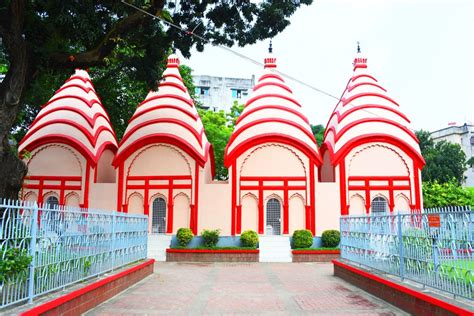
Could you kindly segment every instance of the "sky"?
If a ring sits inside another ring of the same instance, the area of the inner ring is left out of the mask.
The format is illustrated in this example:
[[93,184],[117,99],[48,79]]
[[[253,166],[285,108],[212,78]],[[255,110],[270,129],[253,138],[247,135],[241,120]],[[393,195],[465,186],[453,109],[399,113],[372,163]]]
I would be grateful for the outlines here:
[[[437,130],[446,127],[450,121],[458,124],[474,123],[474,44],[474,0],[315,0],[311,6],[302,6],[290,19],[291,25],[273,39],[273,46],[279,70],[333,95],[340,96],[352,72],[352,62],[356,54],[356,42],[360,42],[362,52],[368,59],[368,69],[388,91],[389,96],[395,99],[411,120],[413,129]],[[249,78],[254,74],[258,78],[263,68],[220,48],[208,45],[203,52],[193,51],[190,59],[182,62],[192,67],[195,75],[206,75]],[[311,123],[325,125],[337,101],[291,80],[286,79]],[[261,62],[267,54],[269,40],[241,48],[233,47],[238,52]]]

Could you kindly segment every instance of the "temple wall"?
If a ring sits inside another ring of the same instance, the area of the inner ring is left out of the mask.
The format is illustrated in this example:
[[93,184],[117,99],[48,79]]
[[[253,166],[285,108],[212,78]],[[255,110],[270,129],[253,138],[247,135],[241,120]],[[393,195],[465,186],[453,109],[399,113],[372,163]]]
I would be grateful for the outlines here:
[[204,183],[201,181],[199,190],[200,194],[199,196],[198,225],[198,232],[200,235],[203,229],[220,229],[222,237],[231,235],[231,187],[230,183],[223,181],[216,181],[209,183]]
[[326,183],[322,182],[316,183],[316,214],[315,218],[316,224],[316,236],[321,236],[324,230],[333,229],[339,230],[340,206],[340,196],[339,181],[337,181],[333,183]]
[[91,182],[90,186],[89,195],[89,207],[102,210],[116,210],[117,206],[117,183],[95,183]]

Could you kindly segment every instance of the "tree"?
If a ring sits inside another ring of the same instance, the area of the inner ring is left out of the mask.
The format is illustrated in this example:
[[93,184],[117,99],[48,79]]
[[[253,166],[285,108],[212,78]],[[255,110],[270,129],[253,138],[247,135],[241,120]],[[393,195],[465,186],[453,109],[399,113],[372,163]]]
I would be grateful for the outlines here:
[[[256,4],[249,1],[200,1],[196,0],[179,2],[158,0],[136,0],[134,4],[149,13],[158,16],[183,28],[186,32],[170,27],[163,27],[162,23],[139,10],[135,10],[119,1],[103,1],[41,0],[36,1],[16,0],[5,0],[0,3],[0,69],[8,70],[0,86],[0,180],[0,197],[16,198],[27,168],[9,143],[10,133],[22,108],[38,104],[36,100],[25,105],[25,97],[30,94],[34,100],[34,86],[41,86],[40,82],[58,82],[64,74],[75,68],[91,68],[92,72],[103,80],[96,83],[98,93],[104,100],[108,92],[126,104],[133,104],[144,84],[148,88],[155,88],[164,66],[163,62],[171,47],[178,49],[185,57],[189,57],[192,46],[202,52],[206,43],[190,34],[195,33],[207,39],[210,43],[231,46],[235,44],[242,46],[275,36],[289,25],[289,17],[303,4],[310,4],[313,0],[260,2]],[[118,90],[122,84],[135,91],[131,99],[123,100],[128,96]],[[124,109],[123,117],[130,115],[130,109]],[[122,117],[118,122],[124,124]],[[45,75],[49,79],[41,79]],[[108,68],[115,68],[115,72]]]
[[323,125],[319,124],[317,125],[311,125],[311,129],[314,136],[317,142],[318,146],[322,146],[321,145],[324,139],[325,128]]
[[443,183],[439,183],[436,180],[432,182],[427,182],[423,183],[423,201],[424,207],[429,208],[435,207],[456,206],[474,206],[474,191],[470,191],[466,188],[461,187],[456,181],[450,181]]
[[440,183],[446,183],[453,180],[459,184],[462,184],[464,180],[464,173],[466,170],[466,157],[460,145],[452,143],[446,141],[434,142],[426,131],[420,131],[416,133],[420,143],[421,152],[426,162],[426,164],[422,171],[422,176],[424,181],[431,182],[436,181]]
[[200,109],[199,113],[205,129],[206,135],[209,141],[213,146],[215,161],[215,178],[219,180],[224,180],[228,178],[228,170],[224,165],[224,152],[231,135],[234,129],[237,118],[243,112],[244,105],[239,105],[236,100],[229,113],[225,113],[223,110],[215,112],[211,110]]

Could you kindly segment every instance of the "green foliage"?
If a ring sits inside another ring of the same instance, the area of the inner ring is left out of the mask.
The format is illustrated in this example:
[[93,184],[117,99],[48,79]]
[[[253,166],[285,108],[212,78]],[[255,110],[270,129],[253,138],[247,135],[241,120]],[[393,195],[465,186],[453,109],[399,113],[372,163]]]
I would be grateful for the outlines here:
[[258,235],[255,231],[251,230],[246,230],[241,234],[240,239],[241,243],[243,247],[247,247],[256,248],[259,241]]
[[2,259],[0,262],[0,282],[4,282],[13,277],[22,276],[26,277],[29,265],[32,261],[32,257],[28,255],[27,249],[11,248],[2,248],[0,251],[0,256]]
[[403,245],[406,256],[413,257],[417,257],[421,256],[427,259],[431,258],[432,250],[432,241],[431,237],[427,234],[425,230],[416,228],[410,228],[402,231],[402,237]]
[[203,230],[203,232],[201,234],[203,241],[203,243],[204,247],[209,248],[217,247],[216,246],[217,244],[219,239],[220,231],[219,229],[214,229],[216,230]]
[[309,230],[295,230],[292,237],[292,246],[294,249],[303,248],[310,248],[313,243],[313,236],[311,231]]
[[471,157],[467,160],[467,164],[470,168],[474,168],[474,156],[472,157]]
[[205,129],[206,135],[214,150],[216,179],[219,180],[224,180],[228,178],[228,170],[224,165],[224,155],[225,149],[235,126],[235,123],[238,117],[243,110],[244,105],[240,105],[235,101],[230,112],[226,114],[223,110],[216,112],[209,110],[199,109],[199,114]]
[[466,157],[460,145],[445,141],[441,141],[436,143],[432,140],[429,132],[421,130],[422,131],[415,132],[420,142],[420,149],[426,163],[422,171],[422,177],[424,181],[430,182],[437,181],[440,183],[450,182],[454,178],[458,184],[462,184],[464,180],[464,173],[467,169],[466,162]]
[[323,247],[336,247],[339,245],[340,241],[340,232],[337,230],[327,230],[322,233],[322,243]]
[[422,187],[423,189],[423,203],[425,208],[439,207],[450,206],[465,206],[467,205],[474,206],[474,191],[469,189],[461,187],[454,179],[448,182],[442,183],[438,183],[438,181],[430,182],[424,182]]
[[194,235],[191,229],[187,228],[179,228],[176,235],[177,238],[180,246],[185,247],[190,243],[194,236]]
[[317,125],[311,125],[311,129],[314,136],[317,142],[318,146],[321,146],[322,143],[324,138],[325,128],[323,125],[319,124]]

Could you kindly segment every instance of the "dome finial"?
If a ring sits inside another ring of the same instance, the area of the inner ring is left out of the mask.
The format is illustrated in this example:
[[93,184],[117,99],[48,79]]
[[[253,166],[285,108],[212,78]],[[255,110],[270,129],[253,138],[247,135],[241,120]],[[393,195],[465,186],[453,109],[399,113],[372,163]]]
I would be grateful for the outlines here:
[[358,42],[357,40],[357,53],[361,53],[360,44],[359,40]]
[[273,52],[272,43],[272,39],[270,39],[270,41],[268,51],[270,54]]

